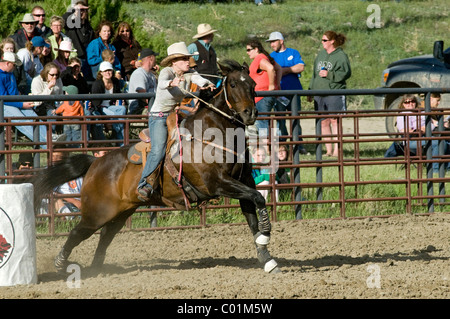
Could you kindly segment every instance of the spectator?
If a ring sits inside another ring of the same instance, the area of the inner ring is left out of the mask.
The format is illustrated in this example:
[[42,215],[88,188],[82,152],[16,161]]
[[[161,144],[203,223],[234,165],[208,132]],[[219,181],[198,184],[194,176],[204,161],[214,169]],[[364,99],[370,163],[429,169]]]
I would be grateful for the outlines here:
[[21,60],[25,70],[27,79],[27,84],[31,86],[32,79],[36,76],[40,74],[43,69],[43,65],[40,61],[39,57],[42,52],[44,47],[51,47],[41,36],[36,36],[29,42],[27,42],[26,47],[21,49],[17,53],[17,55]]
[[72,46],[72,42],[67,40],[61,42],[57,51],[58,52],[56,58],[53,62],[58,66],[61,72],[65,71],[69,63],[69,59],[71,54],[76,51]]
[[[33,154],[31,153],[20,153],[19,156],[17,163],[13,163],[13,169],[15,170],[19,170],[19,172],[15,174],[17,176],[30,175],[33,173],[29,171],[32,170],[34,165],[33,160]],[[24,183],[28,182],[29,176],[24,176],[26,177],[17,177],[12,180],[14,184],[17,184]]]
[[[397,116],[397,128],[400,133],[408,132],[409,137],[410,136],[416,137],[418,132],[422,132],[423,136],[425,132],[425,116],[420,114],[419,112],[412,112],[412,110],[419,109],[419,102],[417,97],[412,94],[405,94],[401,100],[398,108],[406,110]],[[386,157],[395,157],[404,155],[405,148],[406,144],[402,142],[393,142],[384,155]],[[411,155],[418,155],[418,145],[419,141],[409,141],[408,146]],[[432,156],[439,156],[439,140],[432,140]],[[434,172],[438,172],[440,163],[434,163],[432,164]],[[446,154],[448,147],[447,142],[444,145],[444,154]],[[427,141],[422,141],[420,147],[424,147]],[[432,122],[432,129],[435,128]]]
[[[0,95],[20,95],[17,87],[16,80],[12,72],[16,65],[20,65],[22,63],[15,53],[4,51],[0,63]],[[33,111],[34,102],[10,102],[4,101],[4,117],[37,117],[37,114]],[[33,142],[33,126],[26,126],[21,125],[19,126],[15,127],[29,139]],[[46,131],[45,126],[39,126],[39,142],[46,142]],[[11,122],[32,122],[34,120],[20,119],[18,120],[14,120]],[[46,148],[45,144],[42,148]]]
[[[55,111],[54,109],[54,114],[60,114],[64,117],[83,116],[84,114],[83,107],[80,101],[64,101]],[[81,141],[81,124],[64,124],[64,133],[66,136],[66,141]],[[62,87],[66,95],[74,95],[79,94],[77,87],[72,85]],[[77,144],[73,147],[78,147],[81,145]],[[75,119],[67,119],[72,121]]]
[[[102,51],[101,55],[102,61],[105,61],[110,63],[113,65],[116,58],[114,51],[113,51],[109,49],[106,49]],[[120,80],[122,80],[121,71],[122,70],[114,69],[114,73],[116,78]],[[121,89],[123,87],[121,82]]]
[[81,61],[78,57],[74,57],[69,59],[68,65],[66,69],[61,73],[61,78],[64,86],[75,85],[78,89],[79,94],[89,94],[90,90],[89,86],[86,80],[81,72]]
[[[114,69],[111,63],[105,61],[100,63],[97,79],[92,86],[92,94],[107,94],[120,93],[120,84],[118,79],[114,75]],[[94,114],[99,115],[126,115],[126,108],[115,100],[106,99],[104,100],[95,100],[91,101]],[[115,139],[123,140],[124,136],[123,134],[124,124],[112,124]],[[102,133],[97,126],[94,139],[104,139],[103,131]]]
[[[72,41],[72,39],[64,34],[62,31],[65,25],[65,22],[63,18],[55,15],[51,17],[50,27],[52,31],[52,33],[48,38],[50,41],[52,48],[52,52],[55,57],[58,53],[58,49],[62,41]],[[77,57],[77,52],[75,48],[73,52],[71,52],[70,57]]]
[[[297,50],[291,48],[287,48],[285,44],[285,40],[283,36],[280,32],[272,32],[266,42],[269,42],[273,51],[270,55],[281,67],[282,75],[280,83],[281,90],[303,90],[300,80],[301,74],[304,70],[305,64],[300,54]],[[289,98],[281,97],[279,98],[279,103],[276,104],[276,110],[285,112],[286,110],[291,111],[291,107],[293,96],[289,96]],[[285,120],[277,120],[281,135],[289,135],[286,127]],[[300,148],[300,153],[305,154],[309,154],[302,145]],[[301,127],[299,123],[299,136],[302,135]],[[298,102],[299,110],[301,110],[300,102],[300,98],[298,98]],[[283,138],[279,139],[283,141],[287,139]]]
[[193,56],[194,61],[195,59],[196,65],[195,70],[200,74],[209,80],[216,85],[219,79],[218,75],[219,75],[217,64],[217,56],[212,44],[214,37],[214,33],[218,30],[213,30],[209,24],[203,23],[198,25],[197,30],[197,34],[193,36],[193,39],[198,39],[193,43],[188,46],[188,51],[192,54],[199,53]]
[[[252,171],[252,176],[255,182],[256,186],[269,185],[270,181],[270,175],[267,169],[255,168]],[[266,160],[267,155],[265,147],[258,147],[253,150],[252,155],[252,160],[253,164],[260,165],[267,164],[267,158]],[[267,189],[258,189],[258,192],[263,196],[266,201],[268,196],[269,190]]]
[[[13,73],[15,77],[18,89],[20,94],[24,95],[28,95],[30,92],[30,88],[27,84],[27,80],[23,65],[18,66],[17,64],[13,71]],[[17,51],[17,47],[15,41],[11,38],[8,37],[3,39],[0,45],[0,55],[7,51],[8,52],[16,53]]]
[[36,26],[38,22],[34,18],[31,13],[26,13],[23,18],[19,22],[21,28],[15,31],[14,35],[9,36],[16,42],[18,50],[25,48],[26,43],[32,40],[36,36],[41,35],[41,33]]
[[40,55],[39,54],[39,59],[42,65],[43,66],[44,66],[48,63],[53,61],[55,58],[53,54],[52,45],[51,47],[51,42],[49,39],[45,39],[45,41],[49,46],[50,47],[44,46]]
[[[87,61],[91,68],[92,76],[96,77],[99,67],[100,63],[103,61],[102,57],[102,53],[105,49],[109,49],[114,52],[116,51],[115,47],[110,43],[113,33],[113,27],[110,21],[102,21],[99,25],[96,33],[98,37],[91,41],[87,47]],[[113,65],[116,70],[121,70],[121,65],[116,55],[115,57]]]
[[45,21],[46,15],[45,10],[40,6],[36,6],[32,9],[31,13],[35,20],[38,21],[36,28],[40,31],[40,35],[44,38],[46,38],[50,35],[52,31],[49,27],[45,25]]
[[[346,38],[343,34],[338,34],[333,31],[326,31],[322,37],[323,50],[320,51],[315,60],[313,67],[313,73],[309,89],[316,90],[323,90],[346,89],[346,81],[351,77],[351,71],[350,62],[342,47],[345,44]],[[327,96],[314,96],[315,111],[330,111],[341,112],[346,110],[346,97],[342,95],[331,95]],[[323,135],[337,135],[337,118],[326,118],[321,120],[321,129]],[[326,143],[326,155],[338,157],[338,144],[334,143],[334,148],[332,143]],[[324,140],[331,140],[331,137],[325,137]],[[307,99],[311,102],[311,96]]]
[[149,134],[152,141],[152,146],[151,150],[148,154],[146,164],[140,178],[137,189],[138,198],[143,201],[147,200],[149,196],[153,193],[156,180],[155,176],[159,175],[158,167],[165,154],[168,133],[166,121],[168,115],[174,108],[183,109],[183,106],[176,107],[184,99],[185,95],[179,86],[185,90],[190,87],[190,81],[196,83],[200,88],[213,90],[215,86],[212,82],[200,76],[197,72],[188,79],[183,76],[190,71],[190,58],[193,54],[188,52],[185,42],[178,42],[169,46],[167,50],[168,56],[161,61],[161,65],[165,67],[159,75],[156,96],[152,107],[149,111]]
[[122,67],[121,72],[123,78],[127,81],[129,81],[134,70],[135,70],[140,66],[135,63],[138,61],[138,55],[142,48],[138,41],[135,38],[133,32],[129,23],[125,22],[120,22],[117,29],[113,44],[116,49],[115,53]]
[[[281,67],[275,61],[266,51],[258,40],[253,39],[247,42],[246,49],[248,57],[253,60],[249,68],[250,76],[256,83],[255,91],[271,91],[280,89],[281,71]],[[255,100],[258,112],[271,112],[273,108],[277,108],[277,101],[276,97],[270,96],[265,97],[256,97]],[[269,120],[259,120],[255,123],[260,135],[267,136],[269,128]]]
[[69,37],[73,41],[73,46],[77,51],[77,55],[81,62],[81,70],[87,81],[94,80],[89,64],[87,62],[87,56],[86,49],[89,44],[95,37],[95,33],[89,21],[88,16],[89,8],[87,5],[86,1],[77,1],[71,11],[67,12],[63,15],[65,35]]
[[[50,61],[44,68],[40,74],[34,78],[32,82],[31,93],[33,95],[63,95],[63,86],[62,81],[60,78],[60,72],[58,66],[54,63]],[[51,101],[44,101],[42,102],[35,102],[36,108],[36,113],[40,116],[52,116],[54,113],[55,103]]]
[[[154,68],[156,64],[156,56],[159,55],[150,49],[146,48],[141,51],[138,56],[138,61],[140,61],[141,66],[132,73],[129,83],[129,93],[145,93],[156,92],[157,82],[156,76],[154,72]],[[154,98],[150,100],[138,99],[130,100],[128,114],[142,114],[143,111],[147,106],[150,110],[153,104]]]
[[[276,172],[276,183],[281,184],[286,184],[290,183],[290,168],[278,167],[277,171]],[[286,163],[289,159],[289,151],[287,146],[285,145],[280,145],[278,149],[278,165],[285,165]],[[277,202],[280,194],[281,194],[284,199],[288,193],[292,192],[292,190],[286,189],[282,189],[276,191]]]

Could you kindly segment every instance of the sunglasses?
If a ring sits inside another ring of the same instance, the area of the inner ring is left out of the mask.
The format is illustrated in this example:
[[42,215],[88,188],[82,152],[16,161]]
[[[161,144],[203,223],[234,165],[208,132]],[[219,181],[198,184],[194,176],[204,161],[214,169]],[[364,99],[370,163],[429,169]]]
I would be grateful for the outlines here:
[[34,25],[37,23],[33,22],[25,22],[22,24],[29,25]]
[[327,42],[331,40],[325,39],[320,40],[323,42]]
[[414,100],[406,100],[402,103],[404,104],[408,104],[415,103],[417,102]]
[[248,52],[252,50],[254,50],[254,48],[249,48],[251,49],[247,48],[246,51]]
[[33,14],[33,16],[38,17],[44,17],[47,15],[45,14]]

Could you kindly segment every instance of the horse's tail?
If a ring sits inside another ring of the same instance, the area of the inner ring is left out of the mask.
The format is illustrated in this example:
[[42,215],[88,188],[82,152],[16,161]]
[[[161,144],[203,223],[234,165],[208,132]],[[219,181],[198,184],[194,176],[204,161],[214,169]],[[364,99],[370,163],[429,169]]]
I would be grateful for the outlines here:
[[34,186],[34,204],[35,210],[38,210],[41,204],[41,201],[44,196],[49,194],[57,187],[69,181],[73,180],[86,174],[89,168],[96,158],[92,156],[84,154],[76,154],[62,160],[53,165],[46,168],[39,172],[36,176],[32,178],[31,182]]

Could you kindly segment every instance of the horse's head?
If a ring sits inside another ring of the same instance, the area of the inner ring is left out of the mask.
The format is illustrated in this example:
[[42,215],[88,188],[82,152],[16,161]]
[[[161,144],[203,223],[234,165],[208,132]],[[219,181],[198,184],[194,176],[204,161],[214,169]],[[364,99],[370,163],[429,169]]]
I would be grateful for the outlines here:
[[224,94],[229,108],[231,108],[234,112],[238,114],[242,121],[246,125],[252,125],[255,123],[257,116],[257,110],[255,104],[255,86],[256,84],[249,75],[249,70],[248,66],[245,62],[242,66],[234,60],[227,60],[222,63],[218,63],[224,77],[223,86],[224,84]]

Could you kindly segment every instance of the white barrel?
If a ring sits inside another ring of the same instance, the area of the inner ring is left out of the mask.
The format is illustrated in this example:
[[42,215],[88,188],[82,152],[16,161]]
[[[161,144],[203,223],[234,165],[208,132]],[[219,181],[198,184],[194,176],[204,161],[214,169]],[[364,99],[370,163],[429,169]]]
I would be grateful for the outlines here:
[[33,185],[28,183],[23,184],[7,185],[0,185],[0,286],[10,286],[26,284],[33,284],[37,283],[36,249],[36,239],[35,218],[33,206]]

